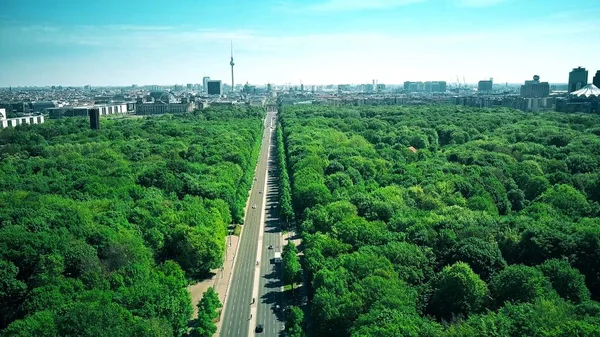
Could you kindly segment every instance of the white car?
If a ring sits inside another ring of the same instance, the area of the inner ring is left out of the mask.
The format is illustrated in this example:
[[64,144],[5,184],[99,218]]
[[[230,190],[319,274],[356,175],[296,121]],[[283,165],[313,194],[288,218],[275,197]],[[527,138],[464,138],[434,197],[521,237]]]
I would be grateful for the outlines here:
[[251,207],[254,209],[256,209],[256,204],[255,204]]

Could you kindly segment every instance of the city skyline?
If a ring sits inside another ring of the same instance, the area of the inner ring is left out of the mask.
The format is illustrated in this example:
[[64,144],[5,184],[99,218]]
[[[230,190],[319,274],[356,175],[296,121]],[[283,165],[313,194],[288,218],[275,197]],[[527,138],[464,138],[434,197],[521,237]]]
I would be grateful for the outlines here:
[[537,73],[544,82],[567,83],[569,71],[581,65],[594,74],[600,65],[589,61],[589,55],[600,55],[600,24],[593,18],[600,15],[600,3],[592,1],[569,3],[563,1],[471,0],[315,0],[302,2],[271,0],[254,3],[242,3],[231,0],[210,4],[199,4],[194,1],[179,1],[176,6],[156,1],[100,1],[81,2],[68,0],[53,5],[40,1],[23,1],[7,0],[0,16],[0,38],[5,46],[0,51],[0,87],[57,85],[70,86],[147,85],[152,84],[201,83],[204,75],[227,82],[230,75],[230,43],[236,44],[236,83],[304,83],[308,84],[369,83],[375,78],[381,83],[400,84],[405,81],[447,81],[450,85],[458,77],[472,83],[492,77],[496,83],[522,83]]

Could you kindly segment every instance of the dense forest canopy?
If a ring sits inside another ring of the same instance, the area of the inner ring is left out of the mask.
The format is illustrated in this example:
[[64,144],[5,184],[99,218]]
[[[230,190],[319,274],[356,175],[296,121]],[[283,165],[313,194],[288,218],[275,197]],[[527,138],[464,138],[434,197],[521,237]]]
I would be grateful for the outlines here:
[[545,113],[534,114],[505,109],[475,109],[451,106],[333,108],[335,107],[284,107],[280,120],[293,204],[305,245],[305,262],[312,288],[312,327],[319,336],[600,336],[600,250],[600,117],[592,115]]
[[4,336],[179,336],[185,333],[192,310],[190,297],[186,289],[188,281],[201,278],[221,264],[228,224],[241,222],[261,142],[263,109],[254,108],[219,108],[190,114],[138,119],[102,119],[102,130],[90,130],[86,118],[71,118],[33,126],[21,126],[0,131],[0,328]]

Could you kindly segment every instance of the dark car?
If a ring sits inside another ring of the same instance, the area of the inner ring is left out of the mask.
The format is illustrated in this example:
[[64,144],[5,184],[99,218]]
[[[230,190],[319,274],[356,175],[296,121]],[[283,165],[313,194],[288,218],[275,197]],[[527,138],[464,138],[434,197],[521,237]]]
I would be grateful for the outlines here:
[[255,331],[257,333],[262,333],[264,329],[263,330],[263,326],[264,325],[260,324],[256,326]]
[[272,244],[271,246],[270,244],[268,247],[269,250],[272,250],[273,248]]

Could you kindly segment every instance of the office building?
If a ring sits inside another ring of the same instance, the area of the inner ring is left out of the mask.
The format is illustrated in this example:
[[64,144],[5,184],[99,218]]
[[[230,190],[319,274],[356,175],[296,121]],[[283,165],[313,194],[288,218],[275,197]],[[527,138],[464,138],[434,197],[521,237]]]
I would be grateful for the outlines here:
[[426,92],[430,93],[439,92],[446,92],[446,87],[447,85],[445,81],[438,81],[416,82],[406,81],[403,86],[404,90],[410,92]]
[[7,118],[7,114],[5,108],[0,108],[0,128],[14,127],[18,125],[31,124],[41,124],[45,122],[44,116],[42,115],[31,116],[27,116],[12,118]]
[[424,91],[427,92],[433,93],[434,92],[446,92],[446,82],[444,81],[428,81],[424,83]]
[[100,129],[100,113],[99,109],[95,108],[91,109],[89,109],[89,114],[90,128],[94,130],[96,130]]
[[47,109],[56,107],[56,103],[51,101],[38,101],[40,102],[36,102],[32,103],[32,112],[36,113],[39,112],[43,112]]
[[548,97],[550,92],[550,87],[548,82],[539,82],[540,77],[538,75],[534,75],[533,80],[529,81],[525,81],[525,84],[521,86],[520,91],[520,96],[524,98],[539,98]]
[[204,77],[203,78],[203,89],[204,93],[208,94],[208,82],[210,81],[210,77],[206,76]]
[[6,112],[9,113],[21,114],[25,114],[30,112],[30,104],[25,102],[13,102],[9,103],[0,103],[0,108],[2,108],[6,109]]
[[493,80],[491,79],[489,80],[482,80],[478,82],[478,92],[491,92],[493,89]]
[[210,80],[208,81],[207,82],[207,94],[210,95],[222,95],[223,93],[223,88],[222,81],[220,80]]
[[579,67],[573,69],[569,74],[569,80],[568,84],[569,84],[568,92],[570,93],[579,90],[584,87],[588,84],[588,72],[585,68]]
[[82,117],[89,116],[89,111],[93,109],[97,109],[100,116],[118,114],[126,114],[128,110],[126,102],[121,104],[104,104],[89,106],[67,106],[63,107],[51,108],[45,109],[50,119],[60,119],[66,117]]
[[598,70],[593,78],[593,80],[592,84],[597,87],[600,88],[600,70]]

